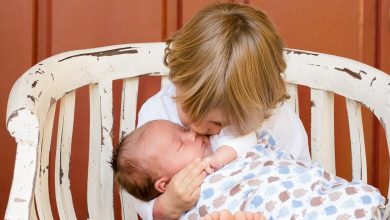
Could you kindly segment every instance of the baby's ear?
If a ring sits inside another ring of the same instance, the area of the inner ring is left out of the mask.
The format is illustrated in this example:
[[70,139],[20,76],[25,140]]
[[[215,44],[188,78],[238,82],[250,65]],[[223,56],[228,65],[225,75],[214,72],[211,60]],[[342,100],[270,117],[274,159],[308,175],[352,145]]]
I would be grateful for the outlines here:
[[159,178],[155,183],[154,186],[157,191],[161,193],[164,193],[165,192],[170,179],[167,177],[163,177]]

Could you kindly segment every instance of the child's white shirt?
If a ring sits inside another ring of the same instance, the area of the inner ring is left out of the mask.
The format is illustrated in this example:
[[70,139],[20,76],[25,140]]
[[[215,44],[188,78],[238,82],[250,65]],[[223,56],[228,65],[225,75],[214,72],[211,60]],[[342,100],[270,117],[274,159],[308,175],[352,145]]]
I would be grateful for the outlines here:
[[[261,127],[258,128],[257,131],[268,129],[272,131],[273,136],[277,142],[277,145],[291,153],[295,159],[308,163],[311,161],[309,151],[307,139],[307,135],[301,122],[297,115],[293,111],[291,107],[285,104],[281,104],[274,109],[270,117],[262,123]],[[155,95],[146,101],[143,106],[142,106],[138,115],[138,127],[149,121],[160,119],[168,120],[181,125],[182,124],[178,115],[176,104],[173,98],[176,93],[175,88],[172,83],[167,83],[165,87]],[[249,133],[248,135],[234,139],[232,136],[222,130],[219,136],[211,137],[212,146],[220,146],[222,144],[233,147],[237,152],[238,157],[243,154],[251,147],[253,147],[253,140],[256,144],[256,136],[255,132]],[[134,198],[136,210],[143,220],[153,220],[153,210],[154,200],[148,202],[144,202]]]
[[214,153],[219,147],[223,146],[227,146],[235,150],[237,155],[237,157],[244,156],[257,142],[257,136],[255,132],[254,131],[249,133],[249,134],[237,137],[232,138],[232,136],[225,127],[220,131],[219,135],[214,135],[210,137],[210,142],[212,150]]

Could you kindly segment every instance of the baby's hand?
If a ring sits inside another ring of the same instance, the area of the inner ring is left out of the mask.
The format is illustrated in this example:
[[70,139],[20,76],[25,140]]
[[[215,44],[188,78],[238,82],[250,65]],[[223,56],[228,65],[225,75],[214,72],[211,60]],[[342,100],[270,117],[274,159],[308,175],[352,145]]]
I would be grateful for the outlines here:
[[221,163],[219,159],[214,156],[210,156],[208,157],[207,157],[203,159],[208,165],[205,169],[206,173],[210,174],[223,167],[223,163],[222,162]]

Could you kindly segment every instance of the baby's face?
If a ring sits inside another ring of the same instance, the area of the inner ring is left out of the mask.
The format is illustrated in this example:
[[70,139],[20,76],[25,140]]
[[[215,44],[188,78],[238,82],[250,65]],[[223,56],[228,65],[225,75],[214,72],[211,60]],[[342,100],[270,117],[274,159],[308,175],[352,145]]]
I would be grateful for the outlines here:
[[181,126],[167,121],[156,121],[148,130],[148,141],[151,147],[148,150],[157,157],[160,164],[163,175],[171,177],[196,158],[203,158],[210,155],[212,152],[209,145],[208,136],[196,135],[196,133],[187,130]]

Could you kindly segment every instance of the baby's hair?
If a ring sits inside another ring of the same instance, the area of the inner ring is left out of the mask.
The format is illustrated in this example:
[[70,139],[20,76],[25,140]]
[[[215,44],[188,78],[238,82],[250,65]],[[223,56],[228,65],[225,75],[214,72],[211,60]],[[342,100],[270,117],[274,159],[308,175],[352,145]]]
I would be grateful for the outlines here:
[[222,4],[214,4],[202,10],[193,17],[190,22],[177,32],[167,42],[167,47],[165,53],[165,63],[170,69],[169,77],[179,92],[175,98],[191,121],[195,123],[204,119],[210,111],[218,108],[223,109],[226,125],[231,125],[240,134],[245,134],[257,128],[269,115],[278,102],[288,98],[282,74],[287,66],[283,56],[283,43],[272,24],[264,13],[247,5],[230,3]]
[[109,161],[114,172],[114,178],[119,186],[138,199],[145,201],[149,201],[161,194],[155,189],[154,184],[157,179],[158,175],[157,171],[159,167],[156,163],[153,163],[154,159],[148,162],[145,162],[149,160],[141,157],[139,153],[143,150],[142,148],[146,147],[144,143],[145,133],[148,128],[153,121],[151,121],[141,126],[122,138],[118,146],[113,151],[112,161]]

